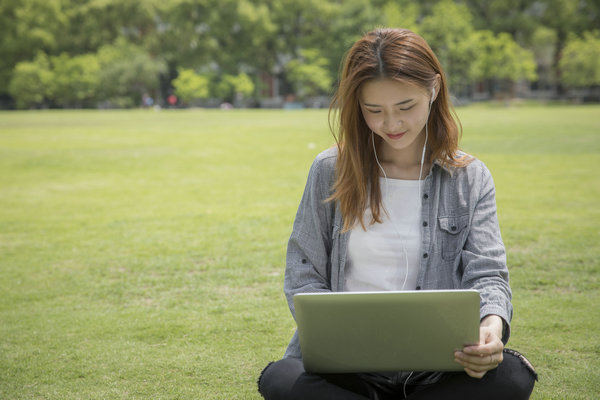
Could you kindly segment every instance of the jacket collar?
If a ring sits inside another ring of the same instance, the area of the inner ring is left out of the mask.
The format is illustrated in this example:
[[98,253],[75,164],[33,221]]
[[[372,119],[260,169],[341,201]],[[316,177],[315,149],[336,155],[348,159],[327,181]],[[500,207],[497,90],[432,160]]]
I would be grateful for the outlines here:
[[[453,176],[458,167],[453,166],[443,162],[441,159],[437,159],[435,160],[434,160],[433,164],[438,166],[450,174],[450,176]],[[465,157],[465,156],[469,158],[474,159],[474,157],[464,152],[459,150],[456,154],[456,157]]]

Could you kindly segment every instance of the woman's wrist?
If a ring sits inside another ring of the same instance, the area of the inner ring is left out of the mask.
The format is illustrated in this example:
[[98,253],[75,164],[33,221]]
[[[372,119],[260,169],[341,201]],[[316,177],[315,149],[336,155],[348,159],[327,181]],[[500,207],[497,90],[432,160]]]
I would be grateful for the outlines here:
[[504,323],[501,317],[497,315],[492,314],[484,317],[480,322],[480,327],[486,327],[496,334],[500,340],[503,336],[504,330]]

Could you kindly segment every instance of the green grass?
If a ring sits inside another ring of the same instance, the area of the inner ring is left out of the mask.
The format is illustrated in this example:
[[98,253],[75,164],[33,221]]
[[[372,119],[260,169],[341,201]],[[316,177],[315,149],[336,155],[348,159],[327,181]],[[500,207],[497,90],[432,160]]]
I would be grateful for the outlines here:
[[[325,111],[250,111],[186,110],[154,112],[138,111],[61,111],[0,113],[0,399],[258,399],[254,382],[265,363],[281,357],[294,326],[282,293],[285,247],[312,157],[334,142],[328,131]],[[600,390],[599,211],[600,184],[595,170],[600,163],[600,106],[566,106],[501,108],[475,106],[458,109],[464,126],[463,148],[484,160],[496,178],[500,222],[508,252],[515,311],[510,346],[526,353],[541,375],[533,399],[594,398]]]

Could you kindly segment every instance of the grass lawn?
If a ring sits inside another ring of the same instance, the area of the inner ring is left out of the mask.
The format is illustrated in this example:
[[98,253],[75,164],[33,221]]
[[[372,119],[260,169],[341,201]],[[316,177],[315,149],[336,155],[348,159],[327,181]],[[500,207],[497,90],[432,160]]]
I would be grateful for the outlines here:
[[[333,143],[324,110],[288,111],[140,110],[128,111],[0,112],[0,399],[258,399],[255,381],[265,363],[281,357],[295,326],[282,294],[285,247],[313,156]],[[464,125],[463,148],[485,161],[496,181],[500,223],[508,253],[515,310],[510,346],[524,352],[538,369],[540,378],[533,399],[592,399],[600,393],[600,206],[600,181],[596,170],[600,164],[600,106],[494,107],[480,105],[457,109]]]

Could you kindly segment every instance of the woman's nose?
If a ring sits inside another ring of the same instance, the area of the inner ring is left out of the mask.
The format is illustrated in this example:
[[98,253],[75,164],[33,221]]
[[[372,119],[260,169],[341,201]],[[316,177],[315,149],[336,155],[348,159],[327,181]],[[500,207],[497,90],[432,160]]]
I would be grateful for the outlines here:
[[383,128],[388,131],[392,133],[398,131],[400,127],[401,128],[403,124],[402,120],[395,116],[386,116],[383,123],[384,124]]

